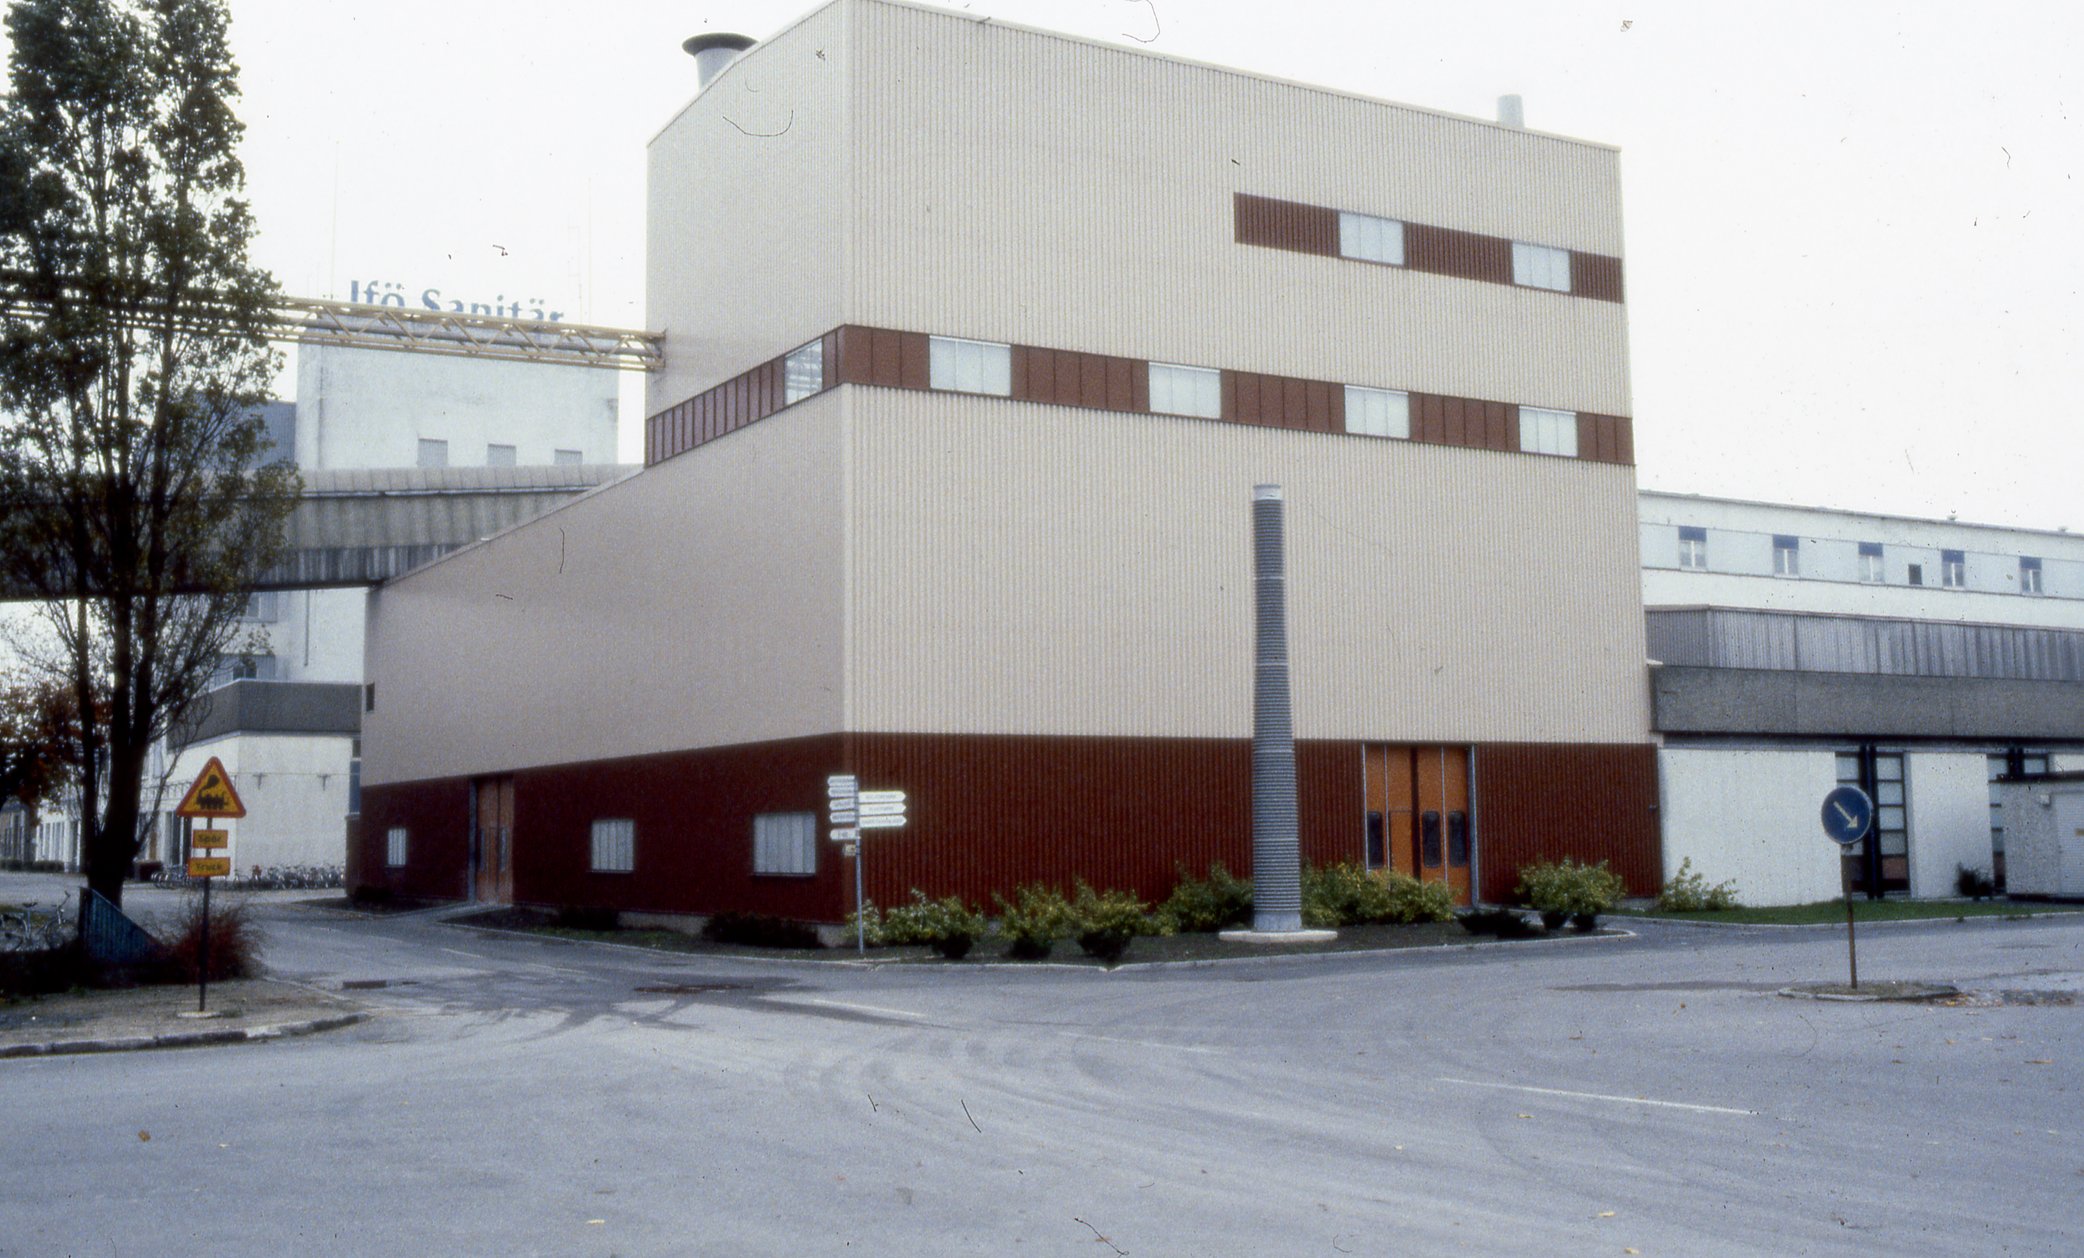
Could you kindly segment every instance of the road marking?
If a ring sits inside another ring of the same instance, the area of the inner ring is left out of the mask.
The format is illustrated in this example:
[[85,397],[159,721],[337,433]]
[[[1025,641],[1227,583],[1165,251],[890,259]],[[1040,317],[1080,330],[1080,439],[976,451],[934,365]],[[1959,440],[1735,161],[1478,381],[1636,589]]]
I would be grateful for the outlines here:
[[440,951],[447,954],[481,961],[485,961],[490,959],[480,954],[444,947],[440,947]]
[[1200,1054],[1214,1054],[1220,1051],[1211,1047],[1169,1044],[1065,1030],[1057,1033],[1062,1036],[1079,1040],[1095,1040],[1127,1045],[1165,1052],[1176,1052]]
[[1626,1104],[1743,1116],[1759,1116],[1759,1111],[1744,1109],[1695,1104],[1616,1095],[1442,1077],[1437,1082],[1570,1098],[1594,1100]]
[[927,1020],[927,1015],[908,1011],[855,1003],[806,997],[790,1000],[772,1000],[765,1002],[774,1005],[812,1005],[872,1014],[918,1020]]

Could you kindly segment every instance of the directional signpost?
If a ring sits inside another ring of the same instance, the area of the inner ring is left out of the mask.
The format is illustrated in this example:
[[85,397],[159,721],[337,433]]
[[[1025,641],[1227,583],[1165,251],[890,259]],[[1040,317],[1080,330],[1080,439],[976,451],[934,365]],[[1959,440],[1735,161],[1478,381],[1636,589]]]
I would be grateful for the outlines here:
[[905,825],[906,797],[902,790],[860,790],[857,776],[846,774],[828,776],[828,839],[844,845],[842,852],[854,860],[856,893],[857,951],[865,955],[862,831],[901,828]]
[[[247,814],[220,759],[212,756],[175,811],[178,816],[194,819],[242,818]],[[202,926],[199,944],[199,991],[198,1016],[206,1011],[210,931],[210,892],[213,878],[231,874],[230,856],[220,855],[198,856],[191,854],[187,862],[187,875],[203,881]],[[221,829],[194,830],[190,837],[190,852],[224,852],[229,850],[229,833]]]
[[1853,908],[1850,891],[1850,874],[1842,856],[1867,837],[1875,814],[1872,799],[1857,786],[1840,785],[1825,795],[1820,817],[1826,835],[1841,848],[1841,882],[1846,910],[1850,987],[1857,990],[1857,968]]

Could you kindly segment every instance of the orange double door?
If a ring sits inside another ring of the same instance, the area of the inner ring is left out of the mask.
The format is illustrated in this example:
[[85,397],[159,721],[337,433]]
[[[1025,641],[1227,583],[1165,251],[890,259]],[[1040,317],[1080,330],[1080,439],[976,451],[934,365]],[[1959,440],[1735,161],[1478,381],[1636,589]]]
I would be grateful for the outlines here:
[[514,778],[479,779],[474,785],[472,828],[472,896],[478,902],[503,905],[511,903],[513,898],[513,858]]
[[1472,839],[1470,799],[1470,755],[1467,746],[1367,744],[1363,746],[1365,789],[1365,859],[1369,868],[1390,868],[1427,880],[1449,883],[1459,904],[1470,903]]

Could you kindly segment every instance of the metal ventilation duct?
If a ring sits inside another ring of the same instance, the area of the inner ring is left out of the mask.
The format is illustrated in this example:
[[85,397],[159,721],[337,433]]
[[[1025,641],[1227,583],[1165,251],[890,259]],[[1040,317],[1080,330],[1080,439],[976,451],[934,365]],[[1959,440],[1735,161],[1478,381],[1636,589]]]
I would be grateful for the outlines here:
[[683,42],[683,50],[695,58],[698,78],[698,88],[706,88],[708,84],[744,51],[754,46],[756,41],[749,37],[733,33],[718,32],[691,37]]

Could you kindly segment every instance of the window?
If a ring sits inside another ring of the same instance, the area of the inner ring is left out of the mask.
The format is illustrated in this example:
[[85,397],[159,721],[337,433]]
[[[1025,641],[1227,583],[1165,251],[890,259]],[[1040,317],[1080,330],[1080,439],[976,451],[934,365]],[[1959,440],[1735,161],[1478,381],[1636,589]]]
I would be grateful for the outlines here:
[[929,344],[929,382],[932,389],[1005,396],[1010,395],[1011,364],[1010,345],[947,337],[933,336]]
[[1402,266],[1404,260],[1403,225],[1400,221],[1360,214],[1342,212],[1339,216],[1340,252],[1345,257]]
[[630,819],[595,820],[591,827],[591,869],[596,872],[634,872],[634,822]]
[[1958,550],[1941,550],[1942,584],[1944,588],[1962,588],[1965,583],[1965,553]]
[[1774,574],[1782,576],[1799,576],[1799,538],[1783,535],[1774,535],[1773,543]]
[[787,355],[784,361],[784,405],[793,404],[822,391],[824,386],[822,340],[808,343]]
[[1680,526],[1679,531],[1679,566],[1685,569],[1706,570],[1706,530],[1700,527]]
[[754,819],[754,874],[805,876],[815,874],[816,828],[817,816],[814,812],[758,814]]
[[1577,455],[1577,435],[1576,414],[1572,412],[1521,406],[1520,411],[1520,449],[1525,452],[1572,457]]
[[1991,754],[1986,757],[1989,786],[1989,820],[1993,861],[1993,877],[2002,888],[2003,882],[2005,845],[2000,793],[1996,782],[2001,776],[2010,775],[2047,773],[2049,768],[2047,753],[2030,751],[2020,748],[2010,748],[2006,752]]
[[279,619],[279,595],[275,592],[264,591],[251,594],[241,614],[243,619],[264,622],[273,622]]
[[1923,586],[1922,564],[1908,564],[1907,568],[1906,581],[1910,586]]
[[559,449],[553,451],[553,465],[566,466],[574,466],[583,464],[583,457],[582,452],[578,450]]
[[1570,253],[1564,249],[1516,241],[1513,245],[1513,282],[1517,285],[1567,292],[1571,290]]
[[424,468],[439,468],[448,466],[448,442],[444,440],[418,439],[417,466]]
[[514,445],[487,444],[486,467],[512,467],[517,465],[517,449]]
[[1152,362],[1149,366],[1149,408],[1154,413],[1216,418],[1221,416],[1221,373],[1217,370]]
[[[1884,891],[1908,889],[1906,784],[1903,753],[1872,752],[1873,779],[1863,783],[1861,767],[1862,753],[1840,753],[1837,758],[1839,784],[1859,786],[1868,791],[1875,806],[1872,836],[1877,842],[1881,867],[1880,889]],[[1866,892],[1864,844],[1855,844],[1843,857],[1851,866],[1851,884],[1854,889]]]
[[1870,583],[1877,583],[1885,581],[1885,574],[1883,546],[1878,543],[1860,542],[1858,546],[1858,580]]
[[364,705],[364,712],[374,712],[376,704],[376,685],[373,681],[365,684]]
[[2019,593],[2037,596],[2043,592],[2042,577],[2042,561],[2035,557],[2019,557]]
[[386,865],[394,868],[406,866],[407,861],[407,829],[403,827],[391,827],[387,833]]
[[1347,385],[1344,392],[1347,432],[1380,437],[1404,439],[1409,438],[1409,397],[1405,392]]

